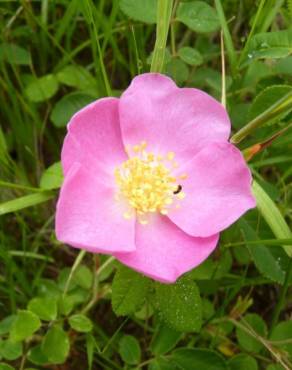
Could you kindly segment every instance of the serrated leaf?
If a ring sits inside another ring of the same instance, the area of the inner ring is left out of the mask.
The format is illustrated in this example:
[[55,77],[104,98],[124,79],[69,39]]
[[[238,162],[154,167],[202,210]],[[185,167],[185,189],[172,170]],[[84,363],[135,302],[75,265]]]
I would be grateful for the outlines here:
[[178,50],[178,54],[181,59],[186,63],[190,65],[197,66],[202,64],[203,62],[203,58],[200,52],[197,50],[193,48],[189,47],[183,47]]
[[8,333],[11,329],[11,327],[16,317],[16,315],[10,315],[0,321],[0,335],[2,335]]
[[29,310],[36,314],[41,320],[50,321],[56,319],[57,315],[57,299],[53,297],[36,297],[31,300],[28,305],[28,310]]
[[48,359],[42,351],[41,346],[40,344],[29,349],[28,354],[28,360],[34,364],[37,365],[44,365],[48,363],[49,361]]
[[127,15],[128,17],[138,21],[151,24],[156,22],[157,4],[157,0],[120,0],[119,4],[121,9],[123,13]]
[[238,354],[230,359],[228,362],[229,368],[231,370],[258,370],[258,366],[256,360],[252,357],[246,354]]
[[72,316],[68,319],[70,326],[75,330],[79,332],[83,332],[84,333],[89,332],[92,330],[93,326],[91,321],[89,318],[82,314],[76,314]]
[[131,365],[134,365],[139,363],[141,358],[141,351],[139,343],[136,338],[130,335],[126,335],[121,338],[121,339],[119,343],[119,353],[124,362]]
[[260,244],[258,245],[250,245],[248,242],[250,241],[259,240],[257,234],[247,222],[243,219],[239,220],[239,225],[243,233],[244,238],[248,249],[256,267],[261,274],[266,277],[280,284],[284,283],[286,272],[284,267],[281,262],[284,257],[289,258],[282,249],[276,246],[276,247],[269,246],[269,247]]
[[177,19],[183,23],[191,29],[196,32],[201,33],[213,32],[219,29],[220,25],[218,17],[216,12],[214,8],[213,8],[205,2],[201,1],[192,1],[190,2],[180,3],[177,12]]
[[150,345],[150,348],[153,353],[158,356],[168,352],[173,348],[174,348],[177,343],[181,337],[182,333],[170,328],[166,326],[157,326],[157,330]]
[[25,92],[29,100],[33,102],[41,102],[49,99],[53,96],[55,95],[58,90],[59,87],[57,78],[52,74],[49,74],[37,79],[36,79],[32,82],[25,88]]
[[202,306],[199,291],[195,282],[185,278],[181,278],[175,284],[167,285],[156,283],[155,290],[155,303],[160,315],[161,319],[166,322],[169,326],[178,331],[199,331],[202,323]]
[[289,353],[290,356],[292,356],[292,342],[291,344],[292,338],[292,320],[287,320],[289,321],[283,321],[277,324],[273,331],[272,331],[270,339],[273,341],[281,341],[290,340],[290,343],[283,343],[277,344],[278,347],[285,351]]
[[171,356],[172,361],[173,361],[178,365],[180,369],[187,370],[201,369],[208,370],[228,370],[227,365],[223,357],[222,357],[214,351],[203,349],[198,348],[194,349],[186,348],[182,348],[173,352]]
[[42,175],[40,181],[40,188],[45,189],[47,190],[60,188],[64,179],[61,163],[60,161],[53,164],[46,169],[45,170]]
[[76,271],[74,275],[72,281],[73,279],[74,283],[86,290],[90,289],[92,286],[93,278],[93,274],[91,270],[86,266],[84,265],[80,265]]
[[68,65],[56,74],[56,76],[59,82],[64,84],[68,86],[77,88],[81,90],[85,89],[89,89],[93,87],[95,87],[95,81],[93,77],[84,67],[76,65]]
[[[276,86],[271,86],[265,89],[259,93],[253,101],[248,114],[248,120],[250,121],[255,118],[261,114],[280,99],[284,97],[288,92],[292,90],[292,87],[288,85],[274,85]],[[280,115],[267,122],[270,124],[279,122],[282,119],[292,110],[292,105],[290,109],[285,111]]]
[[[260,342],[247,332],[239,327],[236,327],[236,333],[239,344],[242,348],[250,352],[259,352],[263,347],[262,343]],[[256,314],[246,314],[242,319],[240,323],[248,329],[250,327],[259,335],[265,337],[267,334],[267,328],[266,324],[260,316]]]
[[51,363],[56,364],[60,364],[64,363],[69,353],[70,346],[69,339],[67,333],[63,330],[61,326],[55,325],[49,329],[44,338],[41,347],[42,351]]
[[279,31],[263,33],[259,33],[253,36],[250,43],[249,47],[248,58],[247,62],[255,59],[264,58],[282,58],[291,54],[292,50],[292,30],[282,30],[284,31]]
[[189,75],[189,70],[187,66],[182,60],[175,58],[172,59],[172,60],[165,65],[165,74],[169,76],[179,84],[181,84],[187,80]]
[[9,43],[4,43],[0,45],[0,63],[2,60],[11,64],[20,65],[30,65],[31,63],[31,56],[29,52],[25,49],[15,44]]
[[15,368],[9,365],[4,363],[0,363],[0,370],[15,370]]
[[33,313],[29,311],[25,310],[19,310],[17,313],[15,320],[13,322],[10,333],[10,340],[15,341],[21,341],[29,337],[40,328],[41,324],[41,323],[38,317]]
[[18,358],[22,355],[22,343],[20,342],[13,342],[8,339],[9,340],[5,340],[0,343],[0,356],[2,357],[6,360],[12,361],[17,359]]
[[64,96],[55,104],[50,116],[50,118],[56,127],[65,127],[68,123],[71,117],[78,111],[93,101],[95,99],[89,95],[82,92],[74,92]]
[[128,315],[133,313],[139,309],[142,305],[144,301],[148,291],[150,280],[134,271],[127,268],[121,265],[114,277],[112,287],[112,305],[114,312],[118,315]]

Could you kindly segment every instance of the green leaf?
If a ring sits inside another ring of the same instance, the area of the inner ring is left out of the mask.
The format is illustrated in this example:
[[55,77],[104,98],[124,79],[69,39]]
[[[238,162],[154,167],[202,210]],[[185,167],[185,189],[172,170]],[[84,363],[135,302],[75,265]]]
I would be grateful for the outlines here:
[[197,66],[202,64],[203,62],[203,58],[200,52],[197,50],[193,48],[189,47],[183,47],[178,50],[178,54],[181,59],[186,63],[190,65]]
[[8,201],[4,203],[0,204],[0,216],[9,213],[21,210],[25,208],[29,207],[45,202],[54,197],[54,193],[47,191],[43,191],[45,192],[34,193],[36,194],[31,194],[15,199]]
[[[263,347],[262,343],[256,339],[246,331],[236,326],[236,333],[239,344],[243,349],[252,352],[259,352]],[[256,314],[246,314],[241,321],[241,324],[249,330],[249,327],[259,335],[265,337],[267,334],[267,329],[266,324],[260,316]]]
[[273,67],[273,71],[277,74],[282,74],[292,76],[292,67],[291,69],[292,61],[292,55],[285,58],[278,60]]
[[292,358],[292,320],[288,320],[290,321],[283,321],[277,324],[277,325],[272,331],[270,339],[273,341],[281,341],[290,340],[290,343],[286,343],[276,344],[277,343],[273,344],[276,345],[283,350],[289,353],[289,354]]
[[86,290],[89,290],[92,286],[93,280],[93,276],[92,272],[88,267],[84,265],[80,265],[75,272],[72,280],[73,280],[74,283]]
[[192,281],[185,278],[182,278],[174,284],[170,285],[156,283],[156,287],[155,302],[161,318],[171,327],[175,330],[184,332],[193,331],[199,331],[202,323],[202,308],[200,295],[196,284]]
[[53,75],[52,74],[48,74],[31,82],[25,89],[25,92],[29,100],[33,102],[41,102],[49,99],[53,96],[55,95],[58,90],[59,87],[57,78]]
[[166,64],[165,69],[165,74],[169,76],[173,79],[179,84],[181,84],[187,80],[189,75],[189,70],[187,66],[182,60],[175,58],[174,57],[171,61]]
[[[270,86],[262,91],[256,97],[253,101],[248,115],[248,120],[250,121],[255,118],[261,114],[271,106],[276,103],[279,99],[284,97],[288,92],[292,90],[292,87],[288,85],[277,85],[273,86]],[[292,105],[290,109],[285,111],[280,115],[267,122],[270,124],[279,122],[282,119],[292,110]]]
[[246,354],[240,354],[233,357],[228,361],[229,369],[232,370],[258,370],[258,365],[255,359],[252,357]]
[[168,358],[160,357],[158,358],[153,360],[149,365],[149,366],[148,370],[178,370],[178,369],[175,363],[174,363]]
[[72,328],[78,332],[85,332],[83,333],[89,332],[92,330],[93,326],[91,321],[89,318],[82,314],[75,314],[69,318],[69,323]]
[[284,283],[286,273],[282,263],[280,263],[284,257],[288,258],[284,251],[280,248],[276,246],[275,247],[271,246],[267,247],[261,244],[256,245],[248,243],[251,241],[260,240],[257,235],[257,234],[245,220],[242,219],[238,222],[243,234],[248,249],[256,267],[261,274],[266,277],[280,284]]
[[61,187],[64,178],[63,175],[62,169],[61,162],[56,162],[47,168],[43,173],[40,180],[40,188],[47,190],[56,189]]
[[114,312],[118,315],[128,315],[133,313],[139,309],[142,305],[144,301],[148,291],[150,280],[132,270],[129,269],[121,265],[114,277],[112,287],[112,305]]
[[37,331],[40,327],[41,323],[38,317],[32,312],[25,310],[19,310],[17,313],[16,317],[12,325],[10,333],[10,339],[13,341],[21,341],[32,336],[33,333]]
[[198,348],[194,349],[186,348],[182,348],[177,350],[172,353],[171,358],[179,367],[180,369],[187,370],[201,369],[206,370],[228,370],[225,360],[218,354],[214,351],[203,349]]
[[56,364],[61,364],[65,362],[67,357],[69,353],[70,347],[69,339],[67,333],[63,330],[61,326],[57,325],[51,327],[44,337],[41,348],[42,348],[42,351],[51,363]]
[[[276,237],[280,239],[286,239],[291,238],[291,232],[284,218],[275,204],[272,200],[257,182],[254,179],[252,189],[257,202],[257,207],[262,216],[270,227]],[[292,246],[283,246],[284,249],[289,256],[292,257]]]
[[57,78],[59,82],[69,86],[77,88],[81,90],[86,89],[90,89],[91,87],[95,87],[95,81],[93,77],[84,67],[76,65],[69,65],[64,68],[59,72],[56,75]]
[[138,21],[151,24],[156,23],[157,4],[157,0],[120,0],[119,4],[121,9],[123,13],[127,15],[128,17]]
[[141,351],[139,343],[136,338],[130,335],[126,335],[124,336],[123,336],[119,343],[119,353],[124,362],[128,364],[134,365],[139,363],[141,358]]
[[50,119],[52,120],[53,124],[57,127],[65,127],[73,115],[82,108],[92,102],[95,99],[91,96],[82,92],[73,92],[62,97],[55,105],[51,113]]
[[180,339],[182,335],[182,333],[174,330],[166,326],[157,326],[157,330],[150,345],[150,348],[153,353],[158,356],[168,352],[175,347],[177,343]]
[[2,335],[8,333],[11,329],[11,327],[16,317],[16,315],[10,315],[0,321],[0,335]]
[[49,363],[49,361],[48,359],[43,352],[40,344],[29,349],[28,356],[28,360],[34,364],[37,365],[44,365]]
[[202,1],[194,1],[190,2],[180,3],[177,13],[177,19],[183,23],[187,26],[192,30],[196,32],[201,33],[213,32],[218,30],[220,26],[219,20],[215,9],[206,3]]
[[250,61],[254,59],[265,58],[282,58],[288,56],[292,51],[292,30],[285,30],[281,31],[263,33],[259,33],[252,37],[249,47],[248,58]]
[[15,370],[15,368],[9,365],[4,363],[0,363],[0,370]]
[[28,310],[32,311],[33,312],[42,320],[48,321],[55,320],[57,316],[57,299],[53,297],[36,297],[31,300],[28,305]]
[[15,44],[10,43],[4,43],[0,45],[0,63],[2,60],[11,64],[20,65],[30,65],[31,63],[31,56],[29,52],[23,48]]
[[279,364],[272,364],[268,366],[266,370],[286,370]]
[[20,342],[13,342],[8,339],[9,340],[2,341],[0,344],[0,356],[4,358],[6,360],[12,361],[17,359],[18,358],[22,355],[22,343]]

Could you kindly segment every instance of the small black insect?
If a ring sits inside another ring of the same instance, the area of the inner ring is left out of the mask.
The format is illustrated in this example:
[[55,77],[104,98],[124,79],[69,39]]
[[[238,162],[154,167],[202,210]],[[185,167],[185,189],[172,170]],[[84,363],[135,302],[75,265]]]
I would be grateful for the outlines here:
[[182,188],[181,184],[180,186],[179,184],[177,188],[173,193],[173,194],[177,194],[181,192]]

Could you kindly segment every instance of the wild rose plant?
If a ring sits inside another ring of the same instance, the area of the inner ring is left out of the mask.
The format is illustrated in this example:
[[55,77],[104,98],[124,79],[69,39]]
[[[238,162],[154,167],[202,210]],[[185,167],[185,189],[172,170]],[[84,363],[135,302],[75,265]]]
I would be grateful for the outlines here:
[[68,131],[62,150],[62,163],[65,179],[61,190],[56,212],[56,233],[59,240],[74,247],[97,253],[111,254],[122,263],[160,282],[171,283],[186,272],[197,266],[209,256],[216,247],[220,232],[228,227],[249,209],[255,207],[255,201],[251,192],[251,174],[240,151],[228,141],[231,128],[229,117],[223,106],[207,93],[193,88],[178,88],[170,78],[157,73],[146,73],[136,77],[120,98],[105,98],[97,100],[76,113],[68,124]]

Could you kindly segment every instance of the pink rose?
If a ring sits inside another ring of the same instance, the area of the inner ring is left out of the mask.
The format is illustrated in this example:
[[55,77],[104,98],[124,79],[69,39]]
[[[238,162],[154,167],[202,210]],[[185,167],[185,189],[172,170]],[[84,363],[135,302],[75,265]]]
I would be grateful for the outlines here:
[[226,111],[220,103],[206,93],[193,88],[178,88],[171,79],[160,74],[147,73],[136,77],[120,98],[103,98],[89,105],[74,115],[69,124],[62,151],[62,162],[65,179],[61,190],[56,212],[56,233],[59,240],[72,246],[96,253],[111,254],[124,264],[154,279],[167,283],[173,282],[185,272],[195,267],[205,260],[215,248],[221,232],[256,204],[251,192],[251,174],[240,151],[228,142],[230,131],[230,122]]

